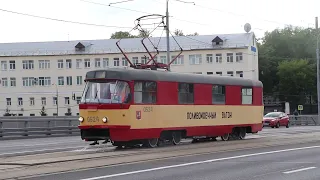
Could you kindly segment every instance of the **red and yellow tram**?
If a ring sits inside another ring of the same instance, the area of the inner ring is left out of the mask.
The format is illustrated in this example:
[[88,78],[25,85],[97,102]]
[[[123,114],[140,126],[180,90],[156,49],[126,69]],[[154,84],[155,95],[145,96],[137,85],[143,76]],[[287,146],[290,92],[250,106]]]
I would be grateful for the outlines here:
[[121,146],[132,142],[141,143],[150,147],[156,147],[159,142],[169,140],[176,144],[180,143],[182,138],[196,138],[199,136],[211,138],[220,137],[226,141],[232,136],[241,139],[245,138],[246,133],[256,133],[262,130],[263,108],[263,84],[259,81],[233,77],[214,76],[147,70],[132,69],[110,68],[110,69],[90,71],[86,73],[86,84],[80,105],[79,104],[80,114],[79,120],[80,122],[81,138],[86,141],[111,140],[115,146]]

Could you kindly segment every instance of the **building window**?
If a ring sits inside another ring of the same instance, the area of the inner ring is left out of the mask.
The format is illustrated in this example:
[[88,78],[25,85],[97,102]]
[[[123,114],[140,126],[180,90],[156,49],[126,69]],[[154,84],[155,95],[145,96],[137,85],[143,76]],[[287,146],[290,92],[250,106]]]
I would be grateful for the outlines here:
[[57,97],[53,97],[53,105],[57,105]]
[[7,69],[7,61],[1,61],[1,69],[2,71],[6,71]]
[[30,97],[30,106],[34,106],[35,104],[35,98],[34,97]]
[[76,100],[77,104],[80,104],[81,100],[81,97],[76,97]]
[[66,77],[67,85],[70,85],[71,87],[72,83],[72,76],[68,76]]
[[69,97],[65,97],[65,104],[68,105],[70,104],[70,100]]
[[15,60],[10,60],[9,63],[10,68],[9,66],[10,70],[15,70],[16,68]]
[[225,86],[217,85],[213,85],[212,90],[212,104],[225,104]]
[[34,86],[35,84],[35,78],[31,77],[22,77],[23,85],[24,86]]
[[34,61],[32,60],[24,60],[22,61],[23,67],[23,69],[34,69]]
[[178,92],[179,93],[178,98],[179,104],[187,104],[194,103],[194,86],[193,84],[185,83],[179,83]]
[[77,76],[77,85],[82,85],[82,76]]
[[51,77],[39,77],[39,86],[50,86],[51,84]]
[[252,88],[242,88],[242,104],[252,104]]
[[91,65],[90,60],[91,59],[84,59],[84,67],[86,68],[90,68]]
[[10,85],[11,87],[15,87],[16,85],[16,78],[12,77],[10,79]]
[[95,58],[95,66],[96,68],[100,68],[101,66],[101,62],[100,58]]
[[113,60],[114,62],[114,66],[116,66],[114,67],[119,66],[119,58],[114,58]]
[[211,64],[212,62],[213,64],[213,55],[211,54],[207,54],[206,57],[207,63]]
[[2,78],[2,85],[3,87],[7,87],[8,85],[8,78]]
[[189,63],[192,65],[197,64],[201,64],[202,62],[202,58],[201,54],[197,54],[195,55],[189,55]]
[[134,85],[134,101],[135,103],[152,104],[156,103],[157,86],[156,82],[135,82]]
[[23,98],[19,97],[18,98],[18,106],[23,106]]
[[222,76],[222,72],[216,72],[216,75],[218,75]]
[[233,63],[233,53],[227,53],[227,62],[229,63]]
[[50,60],[41,60],[37,61],[39,62],[39,69],[49,69],[50,67]]
[[160,56],[160,63],[168,64],[167,59],[167,57],[165,56]]
[[132,58],[133,64],[138,64],[139,62],[139,61],[138,57],[134,57]]
[[[179,55],[179,58],[178,56],[172,64],[179,65],[183,65],[184,63],[184,56],[183,55]],[[177,56],[172,56],[172,59],[170,60],[172,60]]]
[[43,106],[47,105],[46,104],[46,97],[42,97],[41,100]]
[[11,106],[12,102],[11,103],[11,98],[6,98],[6,102],[7,106]]
[[72,60],[70,59],[66,59],[66,67],[67,69],[71,69],[72,67]]
[[141,57],[141,64],[146,64],[146,57],[144,56],[145,57]]
[[243,60],[243,55],[240,51],[239,53],[236,53],[236,62],[242,62]]
[[233,71],[227,71],[227,75],[229,76],[233,76]]
[[243,77],[243,71],[236,71],[236,76],[239,77]]
[[122,66],[128,66],[128,60],[127,62],[126,58],[122,58]]
[[81,68],[82,63],[82,59],[76,59],[76,68],[79,68],[77,69]]
[[216,54],[216,63],[222,63],[222,54]]
[[109,58],[103,58],[103,67],[105,68],[109,66]]
[[213,75],[213,72],[207,72],[207,75]]
[[63,84],[64,86],[64,77],[63,76],[59,76],[58,79],[58,85],[62,86]]
[[58,60],[58,69],[63,69],[63,60]]

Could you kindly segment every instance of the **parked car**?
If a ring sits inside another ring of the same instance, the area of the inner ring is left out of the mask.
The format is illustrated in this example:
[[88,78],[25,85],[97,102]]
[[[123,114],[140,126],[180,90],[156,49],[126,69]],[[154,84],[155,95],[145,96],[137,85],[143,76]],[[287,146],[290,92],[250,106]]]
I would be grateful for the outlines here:
[[289,124],[290,124],[289,120],[289,116],[286,113],[282,112],[269,112],[271,113],[267,113],[263,118],[263,127],[268,126],[274,128],[274,127],[279,128],[281,126],[286,126],[286,128],[289,128]]

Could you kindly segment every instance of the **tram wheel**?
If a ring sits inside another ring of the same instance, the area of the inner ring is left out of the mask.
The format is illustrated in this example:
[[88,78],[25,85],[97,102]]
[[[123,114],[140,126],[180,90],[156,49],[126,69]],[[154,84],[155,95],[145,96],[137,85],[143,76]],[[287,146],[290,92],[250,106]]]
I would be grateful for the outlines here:
[[245,139],[246,135],[246,129],[245,128],[241,128],[239,134],[239,139]]
[[181,143],[181,133],[179,132],[173,132],[172,135],[172,143],[175,145],[177,145]]
[[228,141],[230,138],[230,134],[228,133],[226,135],[225,133],[222,137],[221,135],[221,138],[223,141]]
[[144,146],[151,148],[153,148],[157,147],[159,140],[158,138],[152,138],[154,139],[149,139],[145,141]]

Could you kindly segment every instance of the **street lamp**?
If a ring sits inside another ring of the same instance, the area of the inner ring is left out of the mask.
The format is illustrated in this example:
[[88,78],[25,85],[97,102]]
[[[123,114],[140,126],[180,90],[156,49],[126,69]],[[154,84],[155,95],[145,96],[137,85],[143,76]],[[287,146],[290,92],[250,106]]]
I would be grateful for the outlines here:
[[320,32],[317,37],[317,47],[316,51],[317,63],[317,72],[316,70],[317,76],[317,101],[318,113],[318,117],[317,124],[319,124],[320,116],[320,77],[319,72],[320,74],[319,70],[320,66],[319,68],[319,42]]
[[56,104],[57,108],[56,106],[56,113],[58,117],[58,110],[59,112],[58,108],[59,110],[58,103],[58,96],[59,92],[58,94],[58,88],[57,84],[56,85],[55,83],[51,85],[55,85],[56,89]]

